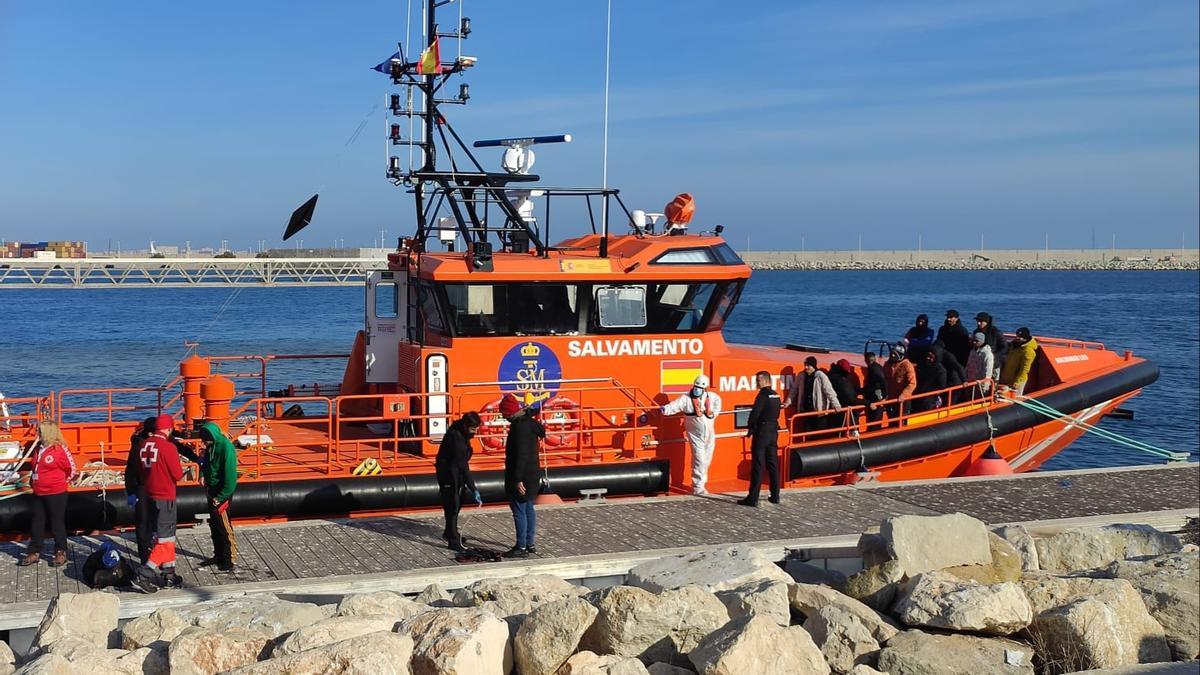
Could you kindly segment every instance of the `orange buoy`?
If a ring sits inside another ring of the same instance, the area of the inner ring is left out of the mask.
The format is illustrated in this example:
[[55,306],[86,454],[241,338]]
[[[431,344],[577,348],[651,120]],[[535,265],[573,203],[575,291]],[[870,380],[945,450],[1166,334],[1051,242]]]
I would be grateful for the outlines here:
[[216,424],[223,432],[228,433],[230,417],[230,405],[235,395],[235,384],[230,380],[220,375],[214,375],[203,382],[201,386],[201,392],[205,405],[205,417],[210,421]]
[[209,360],[198,355],[194,354],[179,364],[180,375],[183,380],[184,417],[188,425],[204,416],[204,402],[201,393],[202,382],[211,374],[211,364]]
[[1013,469],[1008,463],[998,452],[991,443],[985,453],[969,465],[964,473],[965,476],[989,476],[1010,475],[1014,473]]

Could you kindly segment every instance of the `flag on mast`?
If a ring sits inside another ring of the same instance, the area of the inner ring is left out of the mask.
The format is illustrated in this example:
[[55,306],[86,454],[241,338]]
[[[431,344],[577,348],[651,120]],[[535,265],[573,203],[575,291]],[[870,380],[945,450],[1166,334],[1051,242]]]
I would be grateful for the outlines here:
[[418,61],[417,68],[418,75],[429,75],[440,74],[442,70],[440,59],[440,38],[436,36],[427,49],[423,50]]

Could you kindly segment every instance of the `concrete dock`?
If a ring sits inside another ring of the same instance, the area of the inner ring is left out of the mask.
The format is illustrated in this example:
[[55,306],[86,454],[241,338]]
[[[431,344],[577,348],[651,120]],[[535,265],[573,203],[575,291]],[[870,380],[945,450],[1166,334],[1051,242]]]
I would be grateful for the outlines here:
[[[119,591],[123,616],[140,616],[164,606],[177,606],[215,597],[263,592],[310,598],[384,589],[414,593],[433,581],[451,589],[485,576],[514,576],[537,571],[574,579],[619,577],[640,562],[672,553],[746,543],[781,559],[787,550],[826,551],[833,557],[851,555],[858,535],[890,515],[962,512],[991,524],[1023,523],[1045,532],[1072,526],[1127,522],[1151,524],[1162,529],[1178,529],[1188,517],[1200,516],[1200,464],[1183,464],[1022,474],[1012,477],[861,484],[857,486],[786,491],[782,505],[747,508],[733,503],[740,495],[619,499],[597,504],[574,504],[538,508],[538,554],[528,559],[498,563],[457,564],[441,539],[441,512],[357,519],[321,520],[238,527],[239,570],[230,574],[213,573],[196,565],[212,553],[207,527],[179,530],[179,570],[187,587],[146,596],[134,590]],[[83,561],[100,544],[96,537],[72,537],[68,564],[59,568],[15,565],[25,546],[11,543],[0,546],[12,561],[0,567],[0,631],[36,627],[49,600],[60,593],[87,592],[82,576]],[[470,545],[505,550],[513,543],[513,524],[508,508],[498,506],[464,510],[460,526]],[[132,533],[112,536],[135,559]]]

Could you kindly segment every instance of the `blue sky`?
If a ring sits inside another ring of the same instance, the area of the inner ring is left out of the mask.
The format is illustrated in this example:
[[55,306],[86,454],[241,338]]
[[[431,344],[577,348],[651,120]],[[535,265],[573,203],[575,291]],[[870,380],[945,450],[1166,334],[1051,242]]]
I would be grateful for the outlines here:
[[[964,248],[1015,248],[1070,247],[1109,246],[1178,247],[1182,232],[1195,247],[1200,219],[1200,18],[1195,0],[1110,0],[890,2],[614,2],[609,178],[631,208],[658,210],[678,191],[695,194],[701,226],[721,223],[738,249],[839,248],[901,248]],[[404,39],[406,2],[48,2],[0,0],[0,237],[10,239],[86,239],[97,249],[116,239],[127,249],[157,242],[248,247],[262,238],[276,244],[290,211],[316,190],[323,194],[315,222],[304,234],[306,245],[371,244],[384,227],[390,237],[413,228],[410,197],[384,180],[383,103],[389,80],[369,69]],[[475,32],[462,50],[480,59],[468,76],[473,99],[449,114],[465,139],[570,132],[576,142],[539,150],[536,171],[551,185],[600,184],[605,8],[603,0],[466,1]],[[556,236],[580,229],[556,220]],[[495,167],[496,151],[480,156]]]

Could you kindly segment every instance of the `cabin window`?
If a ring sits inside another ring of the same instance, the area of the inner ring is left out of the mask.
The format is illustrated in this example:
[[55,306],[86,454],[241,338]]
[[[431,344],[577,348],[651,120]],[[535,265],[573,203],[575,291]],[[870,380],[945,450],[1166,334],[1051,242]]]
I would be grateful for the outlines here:
[[396,318],[398,314],[397,284],[393,282],[377,283],[374,288],[375,312],[376,318]]
[[646,303],[646,286],[623,286],[619,287],[599,286],[595,290],[596,303],[600,328],[644,328],[647,322]]
[[556,284],[445,284],[446,301],[450,309],[455,335],[462,337],[515,335],[560,335],[577,333],[579,326],[578,287],[574,285]]
[[441,333],[445,333],[446,325],[441,310],[438,304],[436,294],[432,285],[428,283],[420,283],[418,287],[418,298],[420,305],[422,319],[426,328]]
[[743,287],[743,281],[725,283],[718,293],[712,317],[708,325],[709,330],[716,330],[721,329],[738,303]]
[[713,255],[708,248],[695,248],[691,249],[678,249],[669,251],[658,256],[653,262],[653,264],[711,264],[715,262]]
[[699,332],[705,329],[718,285],[713,282],[693,283],[639,284],[616,287],[597,286],[595,290],[596,301],[589,331],[597,333],[620,333],[639,332],[662,333]]
[[744,264],[742,260],[732,248],[727,244],[720,244],[711,248],[722,266],[723,265],[737,265]]

